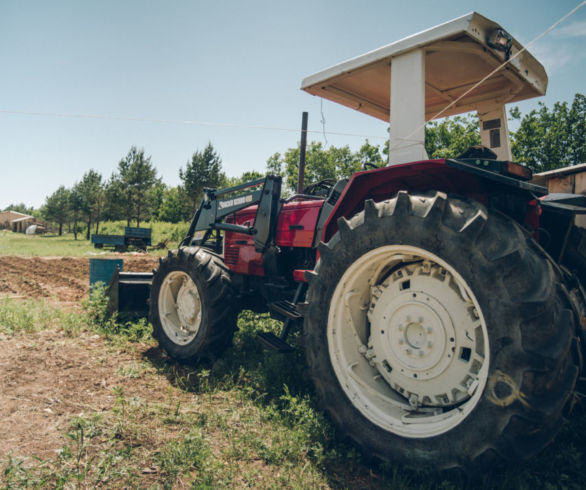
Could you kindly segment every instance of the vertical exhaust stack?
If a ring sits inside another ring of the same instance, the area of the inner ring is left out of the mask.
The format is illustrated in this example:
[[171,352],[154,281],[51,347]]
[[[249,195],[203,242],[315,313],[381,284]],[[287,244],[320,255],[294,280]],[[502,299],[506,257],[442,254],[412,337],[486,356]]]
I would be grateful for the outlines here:
[[297,193],[302,195],[304,187],[305,159],[306,160],[307,133],[308,121],[308,113],[303,111],[302,116],[302,127],[301,131],[300,154],[299,169],[298,186]]

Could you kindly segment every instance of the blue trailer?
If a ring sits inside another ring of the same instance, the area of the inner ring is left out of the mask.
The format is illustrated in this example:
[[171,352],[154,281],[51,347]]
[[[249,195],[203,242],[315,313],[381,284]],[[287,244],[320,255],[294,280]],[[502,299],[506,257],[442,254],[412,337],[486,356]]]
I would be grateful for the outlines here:
[[124,235],[117,235],[95,234],[91,235],[91,242],[95,248],[102,248],[106,246],[114,247],[115,251],[125,252],[128,248],[128,246],[133,246],[142,250],[146,250],[146,247],[152,245],[151,236],[152,228],[125,227]]

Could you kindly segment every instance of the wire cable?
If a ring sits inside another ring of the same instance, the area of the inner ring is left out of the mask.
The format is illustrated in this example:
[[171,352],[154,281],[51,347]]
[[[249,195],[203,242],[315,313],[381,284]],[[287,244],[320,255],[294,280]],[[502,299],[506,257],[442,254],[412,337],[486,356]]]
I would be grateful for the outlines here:
[[[0,109],[0,114],[4,114],[28,116],[55,117],[81,119],[106,120],[115,121],[140,122],[163,124],[173,124],[231,128],[265,130],[299,133],[299,129],[281,127],[218,122],[191,120],[167,119],[149,118],[134,116],[123,116],[80,113],[44,112],[32,111],[22,111],[6,109]],[[322,131],[316,130],[308,130],[307,133],[316,134],[367,138],[376,138],[386,140],[387,136],[378,136],[359,133],[330,131],[326,132],[324,127]]]
[[324,140],[324,142],[326,147],[328,146],[328,142],[326,134],[325,126],[326,122],[323,110],[323,99],[324,98],[320,97],[320,103],[321,121]]
[[[299,129],[280,127],[204,121],[149,118],[133,116],[124,116],[76,113],[24,111],[5,109],[0,109],[0,114],[4,114],[28,116],[55,117],[81,119],[140,122],[163,124],[174,124],[245,129],[251,129],[273,131],[292,132],[297,133]],[[500,70],[519,56],[535,43],[571,16],[586,4],[586,0],[583,1],[531,41],[520,50],[484,77],[456,99],[448,104],[430,119],[430,121],[439,117]],[[327,135],[381,139],[386,140],[387,136],[370,135],[350,132],[325,131],[325,118],[323,112],[323,98],[321,101],[322,131],[308,130],[309,134],[323,134],[327,147]],[[399,139],[403,141],[414,141],[409,139],[427,125],[427,121],[405,137]]]

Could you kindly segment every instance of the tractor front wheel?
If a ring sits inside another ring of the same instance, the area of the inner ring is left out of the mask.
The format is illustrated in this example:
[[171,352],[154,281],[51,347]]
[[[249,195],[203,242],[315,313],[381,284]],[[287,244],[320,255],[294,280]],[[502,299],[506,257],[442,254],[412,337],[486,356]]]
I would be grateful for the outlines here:
[[400,192],[395,198],[381,203],[367,202],[364,210],[348,221],[342,218],[338,221],[339,231],[327,244],[320,244],[320,258],[314,273],[310,274],[304,330],[307,356],[315,386],[324,407],[339,428],[367,452],[385,460],[438,468],[460,467],[471,472],[497,458],[526,458],[545,446],[559,429],[564,407],[571,400],[581,364],[575,317],[558,269],[515,222],[470,200],[447,198],[445,194],[416,195]]
[[185,247],[175,251],[170,251],[167,257],[161,259],[159,268],[155,272],[151,288],[150,303],[150,319],[153,326],[153,335],[172,358],[182,361],[189,361],[213,357],[221,354],[231,343],[236,324],[236,312],[229,274],[221,259],[203,249],[194,247]]

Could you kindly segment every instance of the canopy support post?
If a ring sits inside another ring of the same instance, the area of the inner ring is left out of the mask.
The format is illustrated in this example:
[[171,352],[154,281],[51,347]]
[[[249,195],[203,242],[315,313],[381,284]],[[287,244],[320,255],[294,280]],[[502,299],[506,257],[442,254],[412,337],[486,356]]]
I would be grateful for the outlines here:
[[428,159],[425,147],[425,55],[424,49],[417,49],[392,58],[390,106],[390,134],[389,165]]

